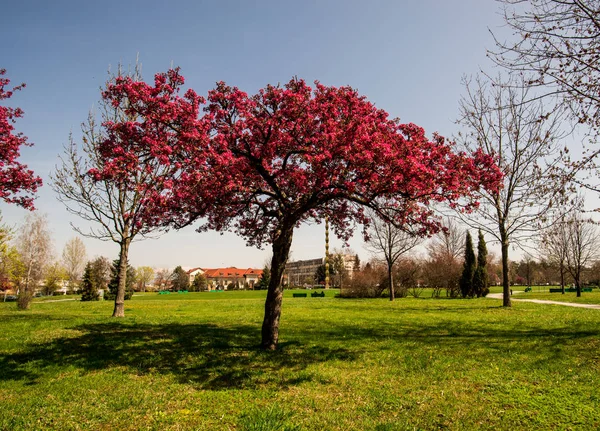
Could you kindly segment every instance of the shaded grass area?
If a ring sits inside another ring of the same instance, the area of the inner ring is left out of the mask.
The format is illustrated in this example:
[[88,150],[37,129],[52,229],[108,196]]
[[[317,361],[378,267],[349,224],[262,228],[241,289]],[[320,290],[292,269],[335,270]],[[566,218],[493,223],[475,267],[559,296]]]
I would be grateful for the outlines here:
[[600,426],[600,333],[600,312],[521,303],[505,310],[490,300],[442,300],[405,298],[392,303],[386,300],[344,300],[333,298],[291,298],[286,295],[282,317],[280,351],[268,353],[258,349],[265,292],[222,292],[208,298],[205,294],[137,296],[126,304],[126,319],[109,319],[113,304],[71,302],[35,304],[29,312],[18,312],[10,304],[0,306],[0,400],[0,429],[104,429],[343,430],[471,429],[593,429]]

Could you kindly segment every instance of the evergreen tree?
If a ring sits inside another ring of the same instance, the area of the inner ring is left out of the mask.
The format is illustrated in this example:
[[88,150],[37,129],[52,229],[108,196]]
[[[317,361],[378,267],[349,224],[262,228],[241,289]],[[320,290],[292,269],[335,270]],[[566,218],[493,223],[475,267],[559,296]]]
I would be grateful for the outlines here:
[[263,269],[263,271],[258,281],[255,286],[255,289],[264,290],[262,289],[267,289],[270,282],[270,269],[266,264]]
[[[325,283],[326,273],[326,269],[325,264],[323,264],[319,266],[315,272],[314,277],[314,281],[318,284],[323,284]],[[330,278],[337,274],[336,272],[333,264],[330,264],[329,269],[330,274]]]
[[191,286],[191,291],[198,292],[203,291],[207,289],[207,282],[206,277],[202,274],[197,274],[195,277],[193,282]]
[[474,294],[478,297],[485,297],[489,293],[489,289],[487,279],[487,270],[486,266],[487,262],[487,247],[481,230],[479,230],[478,239],[478,247],[477,266],[474,273],[473,280],[473,288]]
[[[116,296],[119,283],[119,258],[113,261],[111,269],[111,278],[108,287],[109,292],[103,296],[105,300],[114,300]],[[133,294],[133,288],[135,281],[135,269],[131,265],[127,264],[126,281],[126,288],[125,298],[126,300],[131,298]]]
[[464,261],[463,270],[460,281],[460,286],[462,297],[464,298],[473,296],[473,279],[475,271],[476,265],[476,260],[474,252],[471,234],[467,230],[466,236]]
[[94,270],[92,262],[88,262],[85,267],[83,277],[80,287],[82,292],[81,301],[95,301],[99,300],[98,287],[96,277],[94,277]]
[[173,272],[171,277],[172,283],[172,289],[175,291],[180,291],[189,290],[189,276],[185,270],[183,270],[181,266],[177,266]]

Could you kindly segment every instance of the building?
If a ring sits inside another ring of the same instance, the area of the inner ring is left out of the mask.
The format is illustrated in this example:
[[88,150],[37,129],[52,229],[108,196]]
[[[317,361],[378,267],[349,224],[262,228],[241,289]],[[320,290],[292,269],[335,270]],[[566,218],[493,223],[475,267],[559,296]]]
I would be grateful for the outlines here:
[[226,290],[229,288],[246,289],[253,289],[262,274],[262,269],[246,268],[248,269],[240,269],[233,267],[217,268],[212,269],[206,268],[194,268],[187,271],[191,284],[199,274],[204,276],[207,282],[207,286],[209,290],[221,289]]
[[320,266],[324,264],[324,258],[315,258],[317,259],[302,260],[287,263],[284,275],[285,280],[289,286],[311,286],[315,284],[315,280],[314,277],[317,270]]
[[[290,286],[311,286],[315,284],[315,274],[320,266],[322,266],[325,262],[325,258],[316,258],[312,259],[290,262],[287,263],[284,277],[285,282]],[[344,277],[352,278],[353,271],[355,266],[356,256],[352,254],[347,254],[339,255],[331,254],[329,258],[330,268],[334,264],[334,260],[338,256],[342,256],[345,270],[345,274]],[[336,284],[339,285],[339,279]]]

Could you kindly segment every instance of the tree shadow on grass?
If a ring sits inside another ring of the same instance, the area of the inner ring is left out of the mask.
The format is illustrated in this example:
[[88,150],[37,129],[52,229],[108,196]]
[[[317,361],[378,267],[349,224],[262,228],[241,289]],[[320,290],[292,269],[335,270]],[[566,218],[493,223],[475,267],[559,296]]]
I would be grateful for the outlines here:
[[110,323],[80,325],[71,329],[83,332],[80,336],[55,339],[50,342],[34,345],[29,350],[0,357],[0,380],[25,380],[34,385],[48,370],[63,366],[71,366],[90,372],[116,367],[126,367],[129,372],[140,375],[149,374],[170,374],[176,376],[180,382],[194,384],[203,389],[274,387],[281,388],[299,384],[311,380],[310,374],[303,371],[308,365],[333,360],[354,360],[358,353],[342,348],[330,348],[325,345],[317,346],[306,346],[296,342],[281,343],[278,352],[263,352],[256,344],[259,332],[256,326],[244,325],[222,327],[209,324],[168,324],[164,325],[134,324]]

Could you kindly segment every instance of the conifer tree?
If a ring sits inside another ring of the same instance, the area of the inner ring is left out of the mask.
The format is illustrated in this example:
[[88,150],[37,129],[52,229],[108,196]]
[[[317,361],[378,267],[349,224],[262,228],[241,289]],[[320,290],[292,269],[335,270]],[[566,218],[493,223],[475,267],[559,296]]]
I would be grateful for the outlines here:
[[81,286],[82,295],[81,297],[81,301],[95,301],[99,300],[99,296],[97,283],[93,273],[93,269],[92,262],[88,262],[85,267],[82,281]]
[[[108,287],[109,292],[104,295],[104,299],[109,300],[113,300],[116,296],[118,291],[119,281],[120,259],[113,260],[111,271],[111,278]],[[135,270],[132,266],[127,263],[126,277],[125,298],[126,300],[130,299],[133,294],[133,288],[135,280]]]
[[462,297],[464,298],[473,296],[473,279],[475,271],[476,265],[476,260],[474,252],[471,234],[468,230],[466,234],[465,248],[465,252],[463,270],[460,281],[460,286]]
[[182,291],[189,290],[190,285],[189,282],[189,276],[185,270],[183,270],[181,266],[177,266],[173,272],[171,276],[172,284],[172,289],[175,291]]
[[487,249],[485,240],[482,231],[479,229],[478,238],[478,247],[477,264],[473,278],[473,286],[474,294],[478,297],[485,297],[489,292],[487,277],[487,270],[486,266],[487,262]]

